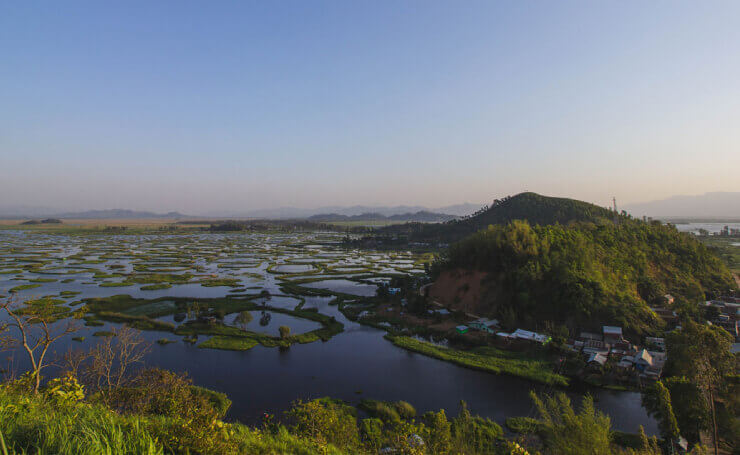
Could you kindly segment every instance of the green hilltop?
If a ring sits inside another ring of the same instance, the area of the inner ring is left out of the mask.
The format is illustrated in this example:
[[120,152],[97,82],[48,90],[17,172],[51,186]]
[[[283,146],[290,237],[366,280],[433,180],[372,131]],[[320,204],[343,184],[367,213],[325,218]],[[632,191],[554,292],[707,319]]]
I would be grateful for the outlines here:
[[589,203],[572,199],[549,197],[530,192],[526,192],[498,200],[495,200],[491,206],[485,207],[469,217],[438,224],[408,223],[401,225],[390,226],[378,231],[382,235],[390,235],[407,237],[409,241],[421,242],[450,243],[461,239],[491,225],[508,223],[514,220],[526,220],[533,225],[565,224],[576,221],[585,221],[599,223],[607,222],[613,219],[614,213],[608,209]]
[[[676,306],[698,312],[696,303],[710,296],[736,288],[731,272],[708,248],[688,234],[678,232],[672,225],[648,224],[621,216],[618,225],[597,220],[613,212],[576,201],[545,198],[530,193],[518,196],[478,216],[489,221],[504,220],[509,216],[521,215],[523,207],[548,207],[548,214],[539,213],[523,221],[492,225],[452,245],[433,266],[433,275],[438,276],[444,272],[475,271],[485,272],[482,284],[481,306],[487,314],[498,317],[510,325],[521,325],[531,328],[544,328],[547,324],[564,325],[570,329],[597,328],[603,324],[623,326],[628,335],[641,335],[661,328],[662,322],[649,307],[663,303],[663,295],[670,294],[676,298]],[[596,221],[572,221],[568,224],[543,224],[547,220],[564,221],[571,216],[592,217]],[[524,199],[532,204],[522,204]],[[510,206],[515,199],[516,207]]]

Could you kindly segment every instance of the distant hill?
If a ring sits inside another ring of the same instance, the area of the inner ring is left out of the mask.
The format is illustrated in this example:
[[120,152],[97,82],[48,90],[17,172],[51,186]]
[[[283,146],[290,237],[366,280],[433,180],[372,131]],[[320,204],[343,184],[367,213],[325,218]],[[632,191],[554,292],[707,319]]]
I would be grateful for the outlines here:
[[701,195],[685,196],[675,196],[665,199],[641,203],[629,204],[624,207],[626,211],[638,217],[647,216],[655,218],[698,218],[735,219],[740,217],[740,192],[713,192]]
[[309,209],[305,208],[285,207],[245,211],[231,211],[227,213],[216,212],[203,214],[207,216],[226,217],[237,217],[267,219],[291,219],[310,218],[316,216],[325,217],[331,215],[337,215],[350,217],[359,216],[365,216],[370,213],[377,214],[387,217],[410,214],[421,212],[429,212],[446,215],[461,216],[469,215],[479,209],[483,204],[464,203],[437,208],[430,208],[422,206],[409,206],[405,205],[395,206],[366,206],[362,205],[350,206],[328,206]]
[[456,218],[455,216],[427,211],[419,211],[414,213],[406,213],[387,216],[380,213],[365,213],[357,215],[348,216],[335,213],[314,215],[308,218],[309,221],[318,222],[340,222],[344,221],[348,222],[377,221],[384,221],[382,220],[405,222],[412,222],[435,223],[448,221]]
[[57,218],[68,219],[131,219],[154,218],[182,218],[187,216],[176,212],[170,212],[161,214],[145,211],[137,211],[122,209],[107,209],[105,210],[92,210],[88,211],[63,213],[56,216]]
[[383,228],[379,233],[391,235],[406,235],[409,241],[450,243],[461,239],[491,225],[504,224],[514,220],[526,220],[533,225],[548,225],[557,223],[564,224],[581,221],[601,223],[613,220],[613,212],[605,208],[589,203],[572,199],[549,197],[530,192],[526,192],[494,201],[491,206],[486,206],[470,216],[441,224],[423,224],[411,223]]

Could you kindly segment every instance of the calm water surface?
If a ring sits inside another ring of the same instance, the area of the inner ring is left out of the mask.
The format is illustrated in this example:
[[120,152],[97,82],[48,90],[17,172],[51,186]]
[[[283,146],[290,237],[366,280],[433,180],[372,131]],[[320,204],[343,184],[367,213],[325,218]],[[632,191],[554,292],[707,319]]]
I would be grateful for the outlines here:
[[[356,403],[365,398],[409,401],[422,413],[429,410],[445,409],[448,415],[456,415],[460,400],[466,400],[471,411],[499,422],[510,416],[535,416],[528,393],[533,389],[548,393],[554,390],[519,378],[499,376],[463,368],[401,349],[383,339],[383,331],[359,325],[346,319],[327,297],[307,297],[304,306],[335,317],[345,325],[345,331],[328,341],[294,346],[286,350],[258,346],[245,352],[204,349],[182,342],[180,338],[165,332],[143,332],[144,336],[151,341],[166,337],[178,342],[162,346],[155,343],[146,360],[147,365],[188,373],[196,384],[224,392],[234,401],[228,418],[256,424],[263,411],[278,413],[287,409],[294,400],[330,396]],[[228,287],[203,287],[197,284],[185,284],[158,291],[140,291],[140,285],[121,288],[103,288],[92,282],[92,272],[82,274],[62,275],[57,278],[75,278],[73,283],[44,283],[40,288],[19,292],[22,298],[54,294],[64,290],[81,291],[81,295],[68,299],[126,294],[149,298],[169,296],[183,296],[197,298],[226,296],[230,292]],[[614,428],[634,432],[642,424],[648,433],[657,433],[657,426],[641,406],[639,393],[591,389],[598,408],[610,415]],[[256,284],[275,293],[279,292],[275,276],[263,272],[270,263],[250,257],[241,260],[255,262],[243,269],[219,269],[212,261],[204,265],[206,272],[228,277],[241,276],[245,287]],[[65,352],[68,348],[87,349],[98,340],[92,333],[117,325],[108,323],[102,327],[82,327],[79,335],[87,337],[83,343],[63,339],[55,348],[57,353]],[[339,291],[364,295],[374,291],[374,286],[343,279],[317,281],[316,287],[328,286]],[[280,324],[292,325],[294,333],[313,330],[313,323],[284,315],[273,314],[274,320],[264,330],[272,334]],[[0,270],[18,267],[10,259],[8,243],[19,241],[10,235],[0,232],[0,252],[4,247],[6,254],[0,254]],[[270,258],[288,254],[291,261],[310,261],[301,257],[301,248],[269,247]],[[80,248],[73,239],[59,236],[44,240],[68,253]],[[13,280],[14,274],[0,275],[0,294],[26,281]],[[321,256],[339,258],[347,255],[340,250],[313,245],[307,251],[321,250]],[[268,305],[293,306],[298,299],[274,296]],[[19,369],[25,368],[26,360],[22,355],[14,355],[14,366]],[[244,271],[264,273],[263,279],[238,274]],[[0,353],[0,365],[5,366],[12,353]],[[259,312],[249,325],[259,329]],[[568,392],[577,401],[582,394]],[[228,255],[218,256],[239,263]],[[122,242],[132,242],[132,236],[128,236]],[[16,258],[25,253],[16,252],[11,255]],[[129,265],[125,260],[117,259],[117,263]],[[227,323],[235,316],[227,316]],[[199,342],[208,338],[201,336]]]

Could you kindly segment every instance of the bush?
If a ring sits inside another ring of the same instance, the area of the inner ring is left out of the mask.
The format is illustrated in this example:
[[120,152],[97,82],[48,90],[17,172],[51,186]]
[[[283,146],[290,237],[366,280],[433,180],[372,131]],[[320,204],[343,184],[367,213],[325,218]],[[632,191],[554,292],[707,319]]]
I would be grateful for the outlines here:
[[394,406],[401,419],[411,419],[415,417],[417,413],[415,408],[409,403],[404,401],[399,401],[394,403]]
[[386,423],[398,422],[402,419],[395,407],[386,402],[375,400],[366,399],[361,401],[358,407],[366,412],[370,415],[379,419]]
[[359,447],[359,436],[356,417],[353,415],[352,408],[332,400],[325,399],[305,402],[301,401],[296,402],[291,410],[286,413],[289,419],[293,422],[292,431],[297,434],[310,439],[319,444],[332,444],[338,447],[350,449]]

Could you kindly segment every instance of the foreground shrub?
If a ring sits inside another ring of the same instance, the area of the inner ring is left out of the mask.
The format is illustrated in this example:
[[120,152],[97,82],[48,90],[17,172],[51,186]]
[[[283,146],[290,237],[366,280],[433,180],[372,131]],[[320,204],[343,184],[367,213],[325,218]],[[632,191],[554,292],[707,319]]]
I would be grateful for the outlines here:
[[310,439],[320,444],[332,444],[338,447],[352,449],[359,446],[359,435],[357,425],[357,421],[352,408],[330,399],[323,399],[305,402],[301,401],[296,402],[291,410],[286,413],[289,418],[293,423],[291,430],[296,434]]

